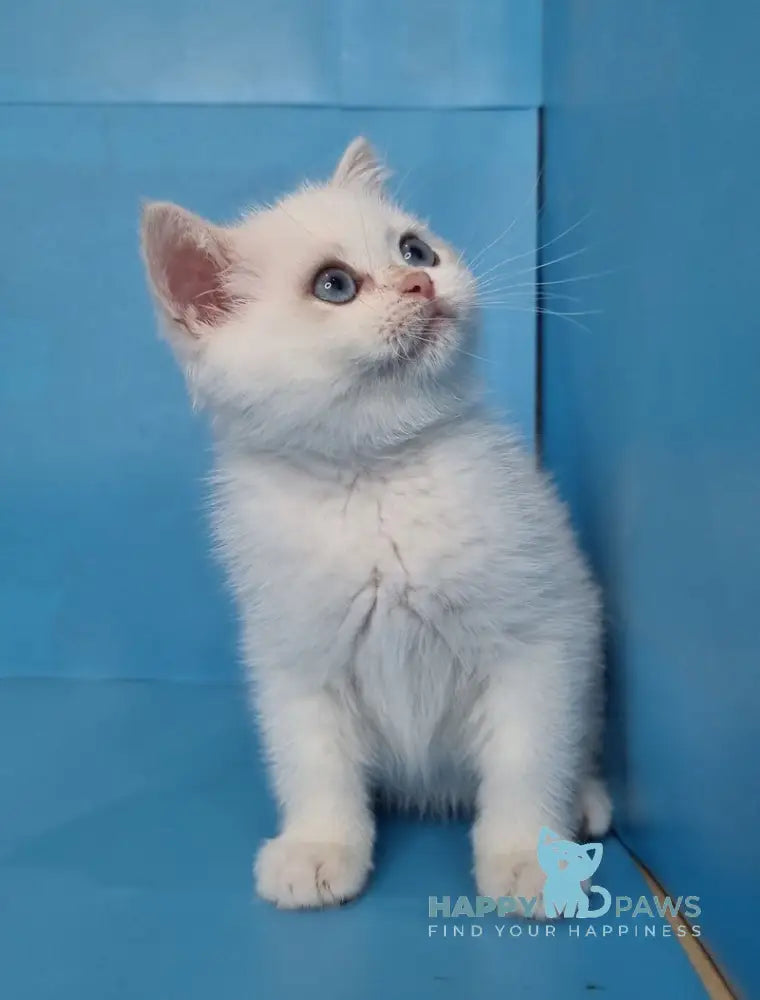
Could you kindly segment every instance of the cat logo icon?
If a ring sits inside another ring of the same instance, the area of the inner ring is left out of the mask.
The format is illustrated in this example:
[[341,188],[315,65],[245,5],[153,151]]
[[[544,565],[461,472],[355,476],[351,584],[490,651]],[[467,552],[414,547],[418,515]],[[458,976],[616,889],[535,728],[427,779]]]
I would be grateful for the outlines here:
[[580,844],[564,839],[547,827],[541,827],[537,848],[538,862],[547,875],[543,891],[544,905],[547,917],[564,917],[587,918],[602,916],[607,913],[611,905],[611,896],[607,889],[596,885],[590,886],[589,893],[596,893],[602,897],[602,905],[595,909],[590,908],[589,897],[581,885],[595,873],[602,859],[603,847],[602,843]]

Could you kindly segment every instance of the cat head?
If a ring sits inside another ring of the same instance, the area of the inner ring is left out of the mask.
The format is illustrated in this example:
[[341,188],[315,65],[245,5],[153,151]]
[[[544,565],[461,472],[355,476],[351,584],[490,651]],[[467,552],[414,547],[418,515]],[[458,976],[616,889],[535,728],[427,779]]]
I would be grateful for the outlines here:
[[602,859],[603,845],[599,843],[581,845],[561,838],[546,826],[540,830],[537,852],[539,863],[548,877],[562,871],[574,881],[580,882],[591,877],[597,869]]
[[236,225],[219,227],[173,204],[148,203],[143,215],[142,244],[148,277],[166,332],[184,369],[194,398],[211,409],[219,423],[255,445],[277,450],[304,449],[324,453],[389,447],[461,409],[470,377],[466,344],[474,330],[475,282],[455,251],[418,220],[395,205],[384,189],[385,171],[365,139],[351,142],[329,182],[305,187],[269,208],[253,212]]

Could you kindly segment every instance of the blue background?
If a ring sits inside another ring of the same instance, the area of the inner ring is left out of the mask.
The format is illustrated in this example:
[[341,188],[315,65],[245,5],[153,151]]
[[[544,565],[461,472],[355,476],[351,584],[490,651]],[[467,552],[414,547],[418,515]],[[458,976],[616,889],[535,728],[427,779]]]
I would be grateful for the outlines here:
[[362,112],[331,108],[87,105],[0,106],[4,151],[0,167],[0,214],[14,238],[0,244],[5,364],[0,365],[0,423],[15,430],[0,438],[0,475],[5,485],[0,512],[0,546],[16,570],[0,580],[0,672],[12,675],[234,680],[238,671],[230,604],[207,550],[204,475],[210,464],[203,420],[193,420],[180,375],[158,336],[137,249],[137,228],[141,199],[171,199],[216,219],[233,219],[244,206],[273,199],[310,176],[327,177],[348,140],[365,130],[400,170],[393,184],[403,198],[456,244],[478,251],[516,220],[507,237],[481,258],[481,269],[512,255],[514,280],[529,285],[512,301],[518,311],[494,311],[487,317],[482,369],[498,406],[508,405],[529,438],[533,434],[535,350],[531,279],[535,262],[537,121],[536,110],[379,110]]
[[[330,914],[280,914],[251,897],[250,857],[275,823],[239,681],[233,611],[208,550],[203,477],[210,463],[204,421],[192,417],[179,374],[156,333],[137,252],[137,219],[143,198],[172,199],[219,220],[330,170],[348,139],[365,132],[396,168],[399,197],[472,256],[509,228],[478,264],[482,271],[510,257],[503,280],[521,283],[514,309],[486,311],[482,369],[494,404],[509,411],[532,441],[539,375],[545,452],[608,594],[612,686],[610,756],[621,837],[674,892],[702,896],[707,943],[748,997],[760,992],[750,944],[750,901],[759,895],[753,837],[760,798],[752,745],[756,727],[759,466],[756,410],[760,377],[759,328],[752,309],[758,206],[752,162],[758,133],[757,12],[737,2],[735,25],[699,4],[585,0],[495,0],[405,3],[364,0],[132,4],[34,1],[7,11],[0,43],[0,291],[0,553],[0,900],[0,986],[14,998],[192,998],[321,994],[339,997],[469,996],[475,988],[547,996],[704,995],[676,941],[623,938],[577,941],[561,926],[555,939],[428,940],[427,896],[474,892],[465,827],[383,820],[376,875],[364,899]],[[648,892],[625,849],[611,837],[599,877],[614,895]],[[538,371],[532,285],[539,224],[540,276],[547,280]],[[537,216],[539,122],[544,76],[544,211]]]
[[760,974],[752,932],[760,884],[756,836],[760,815],[760,771],[758,767],[760,554],[760,320],[756,306],[759,206],[756,163],[760,146],[760,72],[755,45],[760,34],[760,9],[753,3],[712,4],[549,0],[545,7],[545,231],[560,231],[591,209],[577,242],[584,254],[550,268],[550,281],[611,272],[549,288],[572,288],[578,310],[601,310],[583,319],[588,330],[571,329],[557,317],[545,317],[543,340],[544,455],[568,501],[606,593],[610,643],[610,768],[615,780],[617,828],[626,844],[651,867],[672,894],[700,894],[704,940],[745,997],[760,997]]
[[318,4],[303,0],[283,0],[273,3],[230,1],[211,6],[199,0],[142,0],[122,5],[94,0],[74,0],[55,6],[43,0],[30,0],[8,12],[0,65],[0,99],[18,102],[181,102],[247,103],[353,107],[537,107],[541,84],[541,4],[535,0],[479,0],[476,11],[471,4],[423,2],[411,5],[402,0],[326,0]]

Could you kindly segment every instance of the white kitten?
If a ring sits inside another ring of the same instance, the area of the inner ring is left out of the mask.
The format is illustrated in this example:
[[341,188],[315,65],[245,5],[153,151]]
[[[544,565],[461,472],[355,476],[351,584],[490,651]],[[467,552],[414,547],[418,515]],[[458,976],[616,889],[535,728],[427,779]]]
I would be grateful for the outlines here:
[[597,837],[609,827],[610,805],[595,768],[601,705],[600,611],[596,593],[555,493],[509,433],[480,414],[468,363],[475,319],[475,282],[454,250],[386,198],[382,170],[364,139],[350,144],[329,184],[305,189],[227,229],[215,226],[171,204],[150,204],[143,215],[143,247],[151,284],[193,396],[212,411],[217,444],[215,508],[217,533],[241,609],[245,646],[282,821],[281,833],[261,847],[254,870],[259,894],[283,907],[319,906],[351,898],[362,889],[372,865],[374,791],[422,809],[476,808],[473,842],[478,891],[489,896],[537,895],[545,879],[536,859],[537,834],[544,825],[571,839],[583,825]]

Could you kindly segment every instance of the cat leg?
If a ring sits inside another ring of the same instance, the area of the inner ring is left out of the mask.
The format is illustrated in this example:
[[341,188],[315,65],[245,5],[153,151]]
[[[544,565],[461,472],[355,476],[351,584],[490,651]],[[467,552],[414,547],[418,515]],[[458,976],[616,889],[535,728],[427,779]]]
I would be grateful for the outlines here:
[[495,897],[508,896],[538,899],[533,916],[544,917],[541,895],[546,876],[537,859],[537,845],[540,828],[548,826],[560,837],[573,838],[579,778],[583,757],[586,678],[576,662],[568,661],[561,646],[553,642],[527,647],[523,653],[491,672],[482,700],[478,722],[480,744],[478,757],[480,778],[473,841],[476,880],[479,894]]
[[600,775],[600,759],[602,751],[604,712],[604,687],[601,680],[591,688],[588,700],[589,722],[586,744],[586,763],[583,770],[584,776],[579,786],[578,805],[578,826],[584,837],[602,838],[609,830],[612,817],[612,803],[604,781]]
[[582,820],[582,829],[585,835],[593,837],[603,837],[609,830],[612,817],[612,803],[605,784],[600,777],[586,777],[583,781],[580,788],[580,809]]
[[369,804],[361,766],[361,748],[351,718],[329,690],[294,691],[280,678],[273,686],[260,685],[258,705],[281,815],[281,833],[261,846],[254,866],[257,894],[283,908],[318,907],[337,904],[356,896],[362,889],[370,872],[375,823]]

